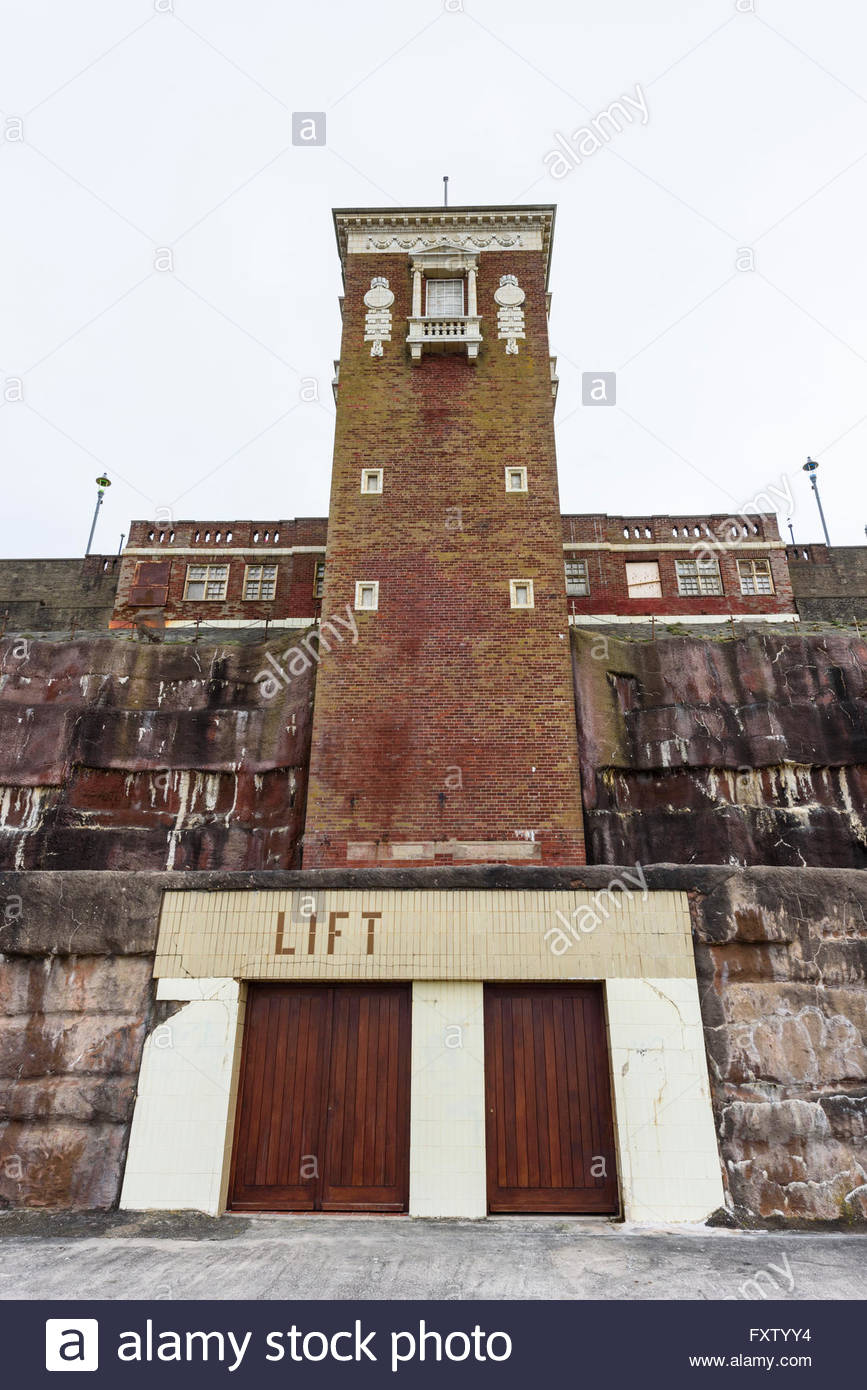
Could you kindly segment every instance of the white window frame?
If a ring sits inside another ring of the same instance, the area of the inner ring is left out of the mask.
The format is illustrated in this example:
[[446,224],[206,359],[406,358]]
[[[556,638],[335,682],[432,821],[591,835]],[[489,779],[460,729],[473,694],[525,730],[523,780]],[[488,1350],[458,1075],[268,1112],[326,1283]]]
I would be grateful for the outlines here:
[[[230,566],[226,563],[212,564],[201,564],[195,563],[187,565],[184,590],[184,601],[193,602],[218,602],[225,601],[227,594]],[[209,595],[207,591],[209,586],[220,581],[211,578],[211,571],[222,571],[221,592],[217,594]],[[205,591],[201,597],[189,595],[190,584],[203,584]],[[205,570],[204,578],[193,578],[191,572]]]
[[[504,468],[505,484],[505,491],[511,493],[525,493],[528,491],[527,468],[518,466],[508,466]],[[512,476],[516,474],[520,475],[520,485],[516,487],[512,485]]]
[[319,559],[314,562],[313,595],[314,599],[319,599],[323,598],[325,577],[325,559]]
[[[382,468],[367,468],[362,470],[361,477],[361,494],[368,496],[377,496],[382,494],[384,481]],[[376,486],[372,488],[367,486],[369,479],[376,479]]]
[[[428,276],[425,282],[425,316],[446,319],[456,318],[465,316],[465,290],[463,277],[453,277],[443,278]],[[431,300],[435,301],[440,297],[436,291],[446,286],[453,287],[458,285],[460,292],[460,307],[451,307],[447,309],[434,307]]]
[[[246,564],[242,592],[242,601],[247,602],[270,602],[276,599],[278,576],[278,566],[264,563],[256,564]],[[263,595],[262,590],[265,584],[273,587],[273,592],[269,595]],[[253,594],[248,594],[248,588],[254,583],[257,587],[257,592]],[[271,571],[271,575],[266,575],[266,571]]]
[[[752,596],[767,596],[775,593],[772,567],[769,559],[762,557],[751,557],[737,560],[737,567],[741,594]],[[767,577],[768,589],[759,589],[756,584],[757,567],[761,567],[760,571],[762,575]],[[745,587],[745,578],[748,584],[752,587]]]
[[[379,581],[369,580],[365,581],[356,581],[355,588],[355,611],[370,612],[378,610],[379,588]],[[368,604],[362,603],[363,592],[368,589],[372,590],[373,603]]]
[[[587,560],[579,557],[572,557],[567,553],[564,562],[564,567],[567,596],[576,597],[585,597],[590,596],[589,565]],[[579,591],[570,589],[570,583],[576,582],[568,573],[569,566],[577,566],[581,568],[584,588]]]
[[[524,610],[534,608],[534,584],[532,579],[522,579],[510,579],[510,596],[511,608]],[[527,603],[519,603],[517,600],[518,589],[526,587],[528,599]]]
[[[690,559],[678,559],[674,562],[679,596],[691,597],[722,596],[724,592],[723,584],[718,560],[714,557],[704,558],[697,557]],[[693,580],[696,588],[684,587],[684,583]],[[684,573],[685,567],[690,567],[692,573]]]

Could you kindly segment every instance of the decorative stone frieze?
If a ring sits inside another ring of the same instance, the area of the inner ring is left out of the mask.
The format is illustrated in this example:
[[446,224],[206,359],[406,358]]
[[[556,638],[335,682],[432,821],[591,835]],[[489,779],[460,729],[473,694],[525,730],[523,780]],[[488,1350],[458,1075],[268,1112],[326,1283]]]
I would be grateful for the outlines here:
[[520,288],[517,277],[511,274],[501,276],[499,287],[494,293],[494,299],[498,306],[498,339],[506,339],[506,355],[517,355],[518,351],[517,339],[525,337],[525,324],[523,306],[526,297],[524,290]]
[[380,358],[383,354],[383,341],[391,341],[391,327],[392,323],[391,306],[394,302],[394,294],[389,287],[388,278],[381,276],[374,276],[371,281],[371,286],[364,296],[364,302],[367,307],[364,340],[372,343],[370,356]]

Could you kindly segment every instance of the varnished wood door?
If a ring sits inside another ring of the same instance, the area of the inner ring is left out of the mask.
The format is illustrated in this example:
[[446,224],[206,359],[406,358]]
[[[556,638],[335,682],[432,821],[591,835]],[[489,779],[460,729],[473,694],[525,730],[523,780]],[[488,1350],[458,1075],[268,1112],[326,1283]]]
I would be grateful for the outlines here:
[[231,1206],[237,1210],[406,1210],[408,1191],[410,996],[406,986],[251,986],[248,995],[231,1186]]
[[606,1035],[600,986],[487,986],[485,992],[485,1062],[488,1201],[491,1212],[539,1212],[615,1213],[618,1209],[613,1123]]

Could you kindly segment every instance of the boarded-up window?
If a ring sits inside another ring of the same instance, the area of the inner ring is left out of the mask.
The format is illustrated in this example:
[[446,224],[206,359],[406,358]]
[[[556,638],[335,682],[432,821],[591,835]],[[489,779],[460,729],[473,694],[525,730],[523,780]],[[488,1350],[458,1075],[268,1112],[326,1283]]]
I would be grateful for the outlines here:
[[652,561],[626,562],[626,574],[628,594],[631,598],[661,597],[661,586],[658,562]]
[[128,602],[131,606],[160,607],[166,605],[170,570],[170,561],[161,561],[157,562],[139,562],[136,566],[135,575]]

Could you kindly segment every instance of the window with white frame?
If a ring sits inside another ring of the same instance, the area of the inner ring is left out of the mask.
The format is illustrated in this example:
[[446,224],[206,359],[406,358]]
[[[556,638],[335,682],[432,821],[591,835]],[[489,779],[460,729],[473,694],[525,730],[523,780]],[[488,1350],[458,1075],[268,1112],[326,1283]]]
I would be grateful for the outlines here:
[[770,562],[766,559],[738,559],[737,564],[742,594],[770,594],[774,592]]
[[588,596],[590,591],[587,561],[568,557],[565,562],[566,588],[567,595],[574,596]]
[[718,561],[712,557],[698,557],[692,560],[679,560],[675,561],[678,589],[678,593],[685,596],[712,595],[722,595],[723,590]]
[[191,601],[198,600],[212,601],[225,599],[226,595],[229,569],[229,565],[189,565],[187,569],[184,598]]
[[373,611],[378,609],[379,581],[357,581],[355,588],[355,610],[360,611]]
[[276,592],[277,565],[247,565],[245,570],[244,589],[244,601],[265,600],[274,600]]
[[652,561],[626,562],[625,566],[628,596],[636,598],[656,597],[662,594],[658,562]]
[[511,608],[534,608],[534,588],[532,579],[511,579],[510,584]]
[[426,316],[431,317],[452,317],[464,315],[464,279],[450,279],[428,278],[426,282]]
[[507,492],[528,492],[527,475],[527,471],[526,467],[505,467],[505,486]]
[[324,592],[325,562],[324,560],[315,561],[314,572],[313,597],[317,599],[322,598]]
[[383,489],[383,469],[363,469],[361,476],[361,492],[365,494],[380,494]]

